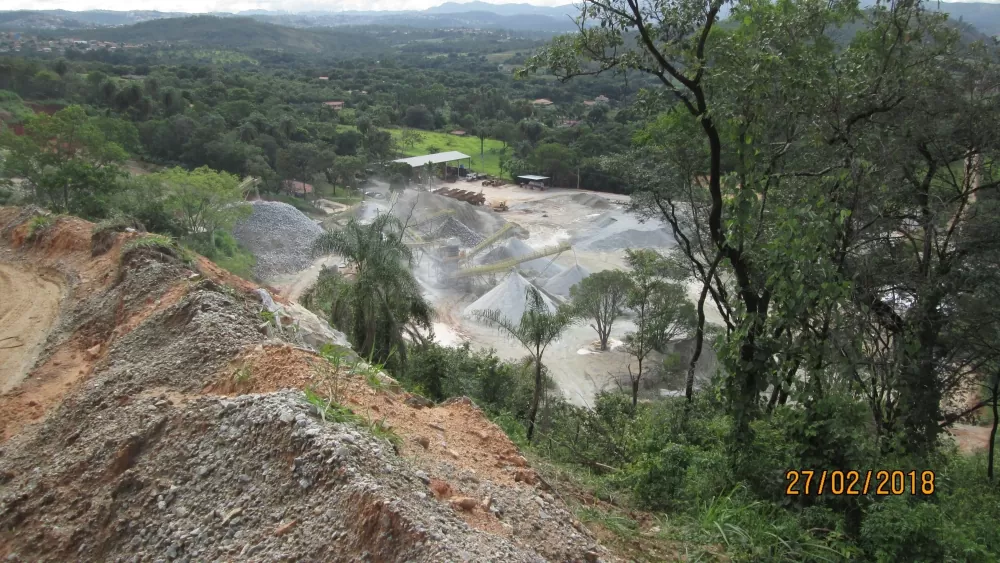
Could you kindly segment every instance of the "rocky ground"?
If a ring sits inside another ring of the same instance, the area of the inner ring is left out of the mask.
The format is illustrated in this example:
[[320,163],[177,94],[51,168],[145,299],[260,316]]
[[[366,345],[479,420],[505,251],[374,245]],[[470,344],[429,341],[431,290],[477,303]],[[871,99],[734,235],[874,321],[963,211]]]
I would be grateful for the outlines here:
[[[292,304],[276,302],[273,322],[260,315],[268,300],[255,287],[197,260],[191,264],[143,251],[121,256],[122,241],[136,234],[122,234],[107,254],[91,257],[87,222],[61,217],[34,242],[25,241],[30,211],[0,207],[0,261],[15,268],[43,268],[62,277],[66,286],[60,317],[48,334],[38,361],[16,388],[0,396],[3,436],[0,451],[0,554],[11,561],[218,561],[225,560],[292,561],[593,561],[610,557],[496,427],[466,400],[435,407],[409,396],[385,377],[365,378],[353,370],[332,370],[344,378],[343,401],[359,414],[350,422],[331,422],[306,400],[302,388],[315,381],[317,365],[329,376],[329,363],[313,351],[324,338],[342,343]],[[376,419],[383,438],[370,432]]]

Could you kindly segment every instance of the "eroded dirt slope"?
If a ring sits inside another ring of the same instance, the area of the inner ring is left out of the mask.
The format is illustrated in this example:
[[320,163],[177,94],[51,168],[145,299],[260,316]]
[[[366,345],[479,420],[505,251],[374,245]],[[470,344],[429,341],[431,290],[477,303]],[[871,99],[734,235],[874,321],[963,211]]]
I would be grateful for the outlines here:
[[[316,359],[295,330],[276,331],[262,324],[260,297],[251,284],[230,278],[199,261],[189,264],[145,250],[121,255],[122,242],[134,234],[121,234],[107,255],[90,256],[88,223],[61,217],[37,241],[27,243],[25,226],[33,211],[0,208],[0,262],[20,268],[49,268],[64,277],[66,298],[28,378],[0,396],[0,557],[13,561],[367,561],[595,561],[607,555],[533,474],[513,446],[471,403],[461,401],[427,409],[391,383],[373,386],[355,375],[349,382],[346,401],[366,419],[345,424],[328,421],[303,397]],[[374,436],[366,426],[373,417],[379,417],[405,439],[400,445]],[[251,360],[257,363],[249,380],[233,372]]]
[[43,276],[24,267],[0,263],[0,393],[4,393],[19,385],[36,359],[42,345],[59,312],[59,304],[62,292],[60,280],[51,276]]

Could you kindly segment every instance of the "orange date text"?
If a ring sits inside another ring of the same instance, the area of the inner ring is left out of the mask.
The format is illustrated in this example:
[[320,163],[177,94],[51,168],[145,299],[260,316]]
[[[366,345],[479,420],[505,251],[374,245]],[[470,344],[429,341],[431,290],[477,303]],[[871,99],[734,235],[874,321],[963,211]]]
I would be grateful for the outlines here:
[[785,475],[786,483],[786,496],[808,495],[841,495],[856,496],[872,494],[886,496],[891,495],[932,496],[935,492],[935,475],[934,471],[870,470],[859,471],[825,470],[803,470],[788,470]]

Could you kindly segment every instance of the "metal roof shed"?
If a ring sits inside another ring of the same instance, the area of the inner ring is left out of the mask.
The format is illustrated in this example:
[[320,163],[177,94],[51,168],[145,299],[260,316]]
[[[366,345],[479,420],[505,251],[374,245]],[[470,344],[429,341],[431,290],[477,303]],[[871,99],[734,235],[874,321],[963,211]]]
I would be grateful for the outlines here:
[[393,161],[397,163],[404,163],[409,165],[414,168],[423,166],[450,162],[469,159],[471,163],[471,157],[463,153],[456,151],[450,151],[446,152],[438,153],[398,159]]
[[541,190],[545,190],[545,181],[549,179],[549,177],[534,175],[521,175],[516,177],[518,180],[522,180],[525,182],[518,182],[522,185],[527,185],[531,189],[538,188]]

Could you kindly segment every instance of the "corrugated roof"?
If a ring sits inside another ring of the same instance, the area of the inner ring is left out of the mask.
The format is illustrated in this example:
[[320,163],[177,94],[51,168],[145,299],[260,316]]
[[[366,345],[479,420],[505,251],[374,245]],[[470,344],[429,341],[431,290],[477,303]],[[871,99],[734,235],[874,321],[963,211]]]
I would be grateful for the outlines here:
[[404,163],[414,167],[418,167],[430,164],[443,163],[472,158],[468,155],[457,151],[449,151],[447,152],[437,153],[399,159],[395,160],[396,163]]
[[539,181],[549,179],[549,177],[533,175],[522,175],[517,177],[517,178],[521,179],[525,179],[531,181]]

